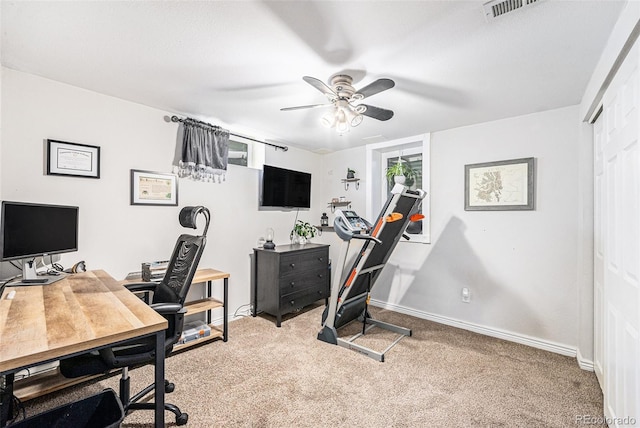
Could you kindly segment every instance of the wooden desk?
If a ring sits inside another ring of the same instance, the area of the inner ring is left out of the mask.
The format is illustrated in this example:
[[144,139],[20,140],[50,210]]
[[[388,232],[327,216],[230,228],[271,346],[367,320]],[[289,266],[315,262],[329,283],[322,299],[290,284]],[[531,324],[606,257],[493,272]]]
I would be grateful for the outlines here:
[[[155,427],[164,427],[164,334],[168,325],[166,320],[105,272],[98,270],[72,275],[53,284],[10,287],[6,287],[0,302],[0,374],[6,376],[9,384],[13,383],[13,373],[25,368],[112,345],[136,337],[156,335],[155,382]],[[8,300],[4,297],[12,290],[17,291],[13,300]],[[7,422],[0,420],[1,427]]]

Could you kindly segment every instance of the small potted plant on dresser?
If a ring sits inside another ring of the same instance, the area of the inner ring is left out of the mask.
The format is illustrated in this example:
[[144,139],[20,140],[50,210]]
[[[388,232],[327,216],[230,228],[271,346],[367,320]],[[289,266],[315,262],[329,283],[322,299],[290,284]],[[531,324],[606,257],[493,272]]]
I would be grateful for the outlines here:
[[290,238],[292,242],[296,241],[300,244],[307,244],[308,240],[316,236],[318,232],[317,228],[309,223],[297,220],[290,234]]

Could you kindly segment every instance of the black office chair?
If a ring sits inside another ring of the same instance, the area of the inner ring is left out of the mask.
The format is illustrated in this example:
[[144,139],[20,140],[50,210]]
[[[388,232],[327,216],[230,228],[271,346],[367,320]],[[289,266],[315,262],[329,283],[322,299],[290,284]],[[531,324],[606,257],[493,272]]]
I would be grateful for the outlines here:
[[[183,305],[206,243],[206,235],[210,220],[210,214],[207,208],[200,206],[183,208],[178,216],[182,227],[197,228],[196,219],[201,212],[205,217],[207,223],[201,236],[182,234],[178,239],[163,280],[159,283],[146,282],[127,284],[126,287],[133,292],[146,294],[147,303],[151,294],[150,306],[168,320],[168,327],[165,333],[165,356],[169,355],[182,333],[185,310]],[[120,398],[126,411],[140,409],[155,409],[154,403],[138,403],[141,399],[154,389],[155,384],[151,384],[134,396],[130,398],[130,382],[128,371],[130,367],[151,363],[154,359],[155,339],[151,337],[132,340],[118,346],[74,357],[60,361],[60,370],[64,377],[73,378],[104,373],[119,368],[123,369],[120,381]],[[167,403],[165,409],[175,414],[177,426],[187,424],[188,414],[181,412],[177,406]],[[174,390],[174,385],[165,379],[165,392],[169,393]]]

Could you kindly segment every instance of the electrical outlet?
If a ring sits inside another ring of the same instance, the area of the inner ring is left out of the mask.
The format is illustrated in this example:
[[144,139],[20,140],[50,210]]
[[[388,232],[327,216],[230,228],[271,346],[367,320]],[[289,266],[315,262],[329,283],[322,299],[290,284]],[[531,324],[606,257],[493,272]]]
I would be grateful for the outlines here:
[[462,289],[461,296],[462,294],[462,302],[469,303],[471,297],[469,288],[465,287]]

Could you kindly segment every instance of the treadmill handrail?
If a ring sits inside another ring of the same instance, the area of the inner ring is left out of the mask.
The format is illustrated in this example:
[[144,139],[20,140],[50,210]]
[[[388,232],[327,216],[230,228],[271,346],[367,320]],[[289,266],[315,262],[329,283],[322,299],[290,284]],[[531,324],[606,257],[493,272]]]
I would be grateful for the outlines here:
[[382,244],[382,241],[379,239],[370,235],[362,234],[354,234],[353,233],[352,238],[357,239],[367,240],[371,240],[377,243],[378,244]]

